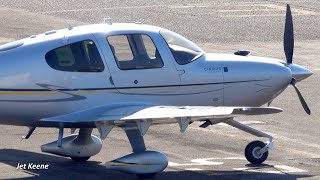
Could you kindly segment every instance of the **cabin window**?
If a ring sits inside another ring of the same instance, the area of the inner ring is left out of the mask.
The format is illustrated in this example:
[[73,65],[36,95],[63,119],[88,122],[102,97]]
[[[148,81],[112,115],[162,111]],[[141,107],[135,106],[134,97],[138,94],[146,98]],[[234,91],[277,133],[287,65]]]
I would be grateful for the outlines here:
[[107,39],[109,43],[110,47],[112,51],[118,67],[122,70],[145,69],[158,68],[162,68],[164,64],[160,55],[155,45],[150,37],[146,35],[140,34],[129,34],[125,35],[113,35],[108,37]]
[[102,72],[105,68],[98,50],[94,42],[90,40],[86,40],[74,43],[54,49],[48,52],[45,56],[46,61],[51,68],[62,71],[81,72]]

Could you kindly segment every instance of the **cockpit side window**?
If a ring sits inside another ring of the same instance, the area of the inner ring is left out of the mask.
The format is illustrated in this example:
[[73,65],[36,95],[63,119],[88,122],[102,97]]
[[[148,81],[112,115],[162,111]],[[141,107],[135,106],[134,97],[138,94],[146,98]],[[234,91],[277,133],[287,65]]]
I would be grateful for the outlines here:
[[143,69],[162,68],[164,64],[160,55],[157,49],[152,40],[149,36],[142,34],[127,34],[125,35],[113,35],[108,37],[107,40],[109,44],[119,69],[124,70]]
[[45,57],[46,61],[51,68],[62,71],[81,72],[102,72],[104,69],[104,65],[98,50],[94,42],[90,40],[86,40],[84,41],[76,42],[71,44],[60,47],[52,50],[46,53]]

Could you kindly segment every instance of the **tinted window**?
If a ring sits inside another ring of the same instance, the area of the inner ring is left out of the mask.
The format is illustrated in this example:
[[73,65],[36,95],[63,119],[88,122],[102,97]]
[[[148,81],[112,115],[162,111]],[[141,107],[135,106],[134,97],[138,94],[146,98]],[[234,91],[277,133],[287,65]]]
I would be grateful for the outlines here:
[[102,72],[104,69],[104,65],[102,61],[101,57],[97,48],[93,41],[89,40],[74,43],[64,46],[55,49],[48,52],[45,56],[46,62],[47,60],[48,65],[54,69],[63,71],[82,72]]
[[117,64],[119,68],[123,70],[138,69],[142,69],[159,68],[163,67],[163,62],[159,53],[156,47],[150,37],[146,35],[138,34],[129,34],[127,35],[119,35],[109,36],[108,39],[109,44],[112,51]]

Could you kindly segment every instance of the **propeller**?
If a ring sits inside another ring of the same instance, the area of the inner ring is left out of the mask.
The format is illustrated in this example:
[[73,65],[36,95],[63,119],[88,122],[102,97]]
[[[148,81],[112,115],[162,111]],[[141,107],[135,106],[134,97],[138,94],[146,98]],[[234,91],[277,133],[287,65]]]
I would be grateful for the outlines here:
[[287,64],[291,64],[293,60],[294,42],[293,22],[292,16],[291,9],[289,4],[287,4],[286,17],[285,21],[284,38],[284,50],[287,62]]
[[311,112],[308,106],[301,93],[297,87],[295,81],[295,79],[293,79],[291,83],[291,84],[294,88],[302,105],[306,113],[309,115],[311,114]]
[[[292,16],[291,9],[289,4],[287,4],[286,15],[285,21],[284,38],[284,50],[288,66],[290,64],[292,64],[293,60],[294,44],[294,40],[293,21]],[[308,106],[301,93],[296,85],[296,79],[293,78],[291,82],[291,84],[294,88],[297,94],[301,104],[303,107],[306,113],[310,115],[311,113],[311,112]]]

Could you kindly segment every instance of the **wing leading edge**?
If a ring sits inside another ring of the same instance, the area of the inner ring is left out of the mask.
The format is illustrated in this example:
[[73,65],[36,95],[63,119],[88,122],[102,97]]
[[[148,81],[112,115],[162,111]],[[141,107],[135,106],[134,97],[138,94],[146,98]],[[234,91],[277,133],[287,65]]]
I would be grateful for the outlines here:
[[184,132],[190,123],[194,121],[199,121],[207,119],[210,119],[210,124],[214,124],[230,120],[237,116],[244,115],[259,115],[272,114],[282,112],[282,109],[270,107],[223,107],[201,106],[161,106],[148,104],[128,103],[122,103],[118,104],[111,104],[92,108],[60,116],[42,119],[40,120],[43,121],[62,123],[94,123],[99,131],[101,139],[105,139],[114,126],[131,127],[133,126],[139,129],[142,136],[146,133],[152,124],[163,124],[178,123],[180,127],[180,131]]
[[207,118],[228,118],[243,115],[259,115],[272,114],[282,112],[282,109],[273,107],[224,107],[202,106],[162,106],[146,104],[128,103],[123,103],[119,104],[113,104],[105,105],[67,114],[65,115],[48,118],[41,119],[41,121],[57,122],[64,123],[80,123],[102,121],[121,121],[142,120],[172,119],[179,118],[190,118],[194,121],[195,120]]

